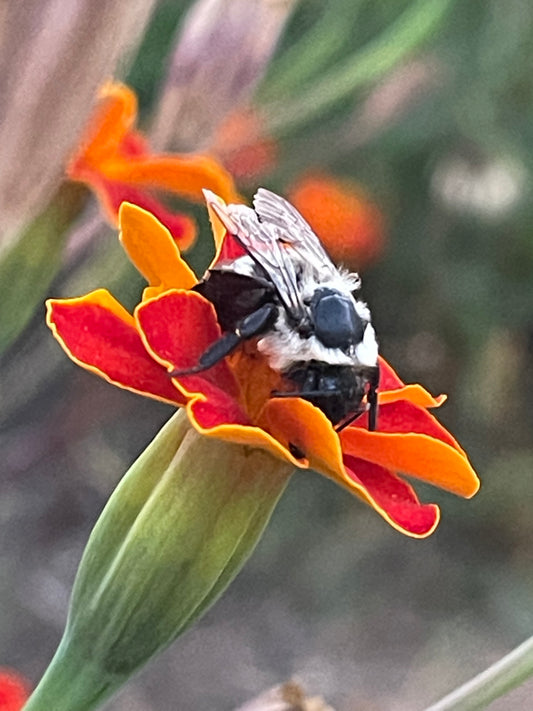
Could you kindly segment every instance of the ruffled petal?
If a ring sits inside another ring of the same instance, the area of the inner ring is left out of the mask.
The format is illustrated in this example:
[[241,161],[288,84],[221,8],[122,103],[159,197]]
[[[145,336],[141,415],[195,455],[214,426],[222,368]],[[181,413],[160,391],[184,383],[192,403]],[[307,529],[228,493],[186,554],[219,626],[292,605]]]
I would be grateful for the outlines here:
[[440,407],[447,399],[446,395],[433,396],[419,384],[410,384],[396,390],[389,390],[378,393],[378,400],[381,405],[387,404],[401,400],[405,400],[420,407],[427,408],[433,408]]
[[206,199],[207,209],[214,240],[217,256],[227,232],[225,227],[212,207],[212,200],[216,201],[221,207],[226,207],[226,202],[220,197],[210,191],[207,195],[204,191],[204,196]]
[[205,155],[190,155],[152,154],[147,141],[134,127],[137,115],[137,101],[134,93],[126,86],[111,82],[102,89],[100,100],[87,127],[79,148],[70,160],[67,170],[69,177],[86,183],[96,192],[111,222],[115,224],[120,204],[125,201],[135,204],[151,212],[167,227],[183,249],[190,247],[196,236],[195,222],[183,214],[174,214],[152,195],[153,191],[160,190],[177,194],[187,199],[201,200],[203,188],[211,188],[230,201],[239,199],[231,175],[213,158]]
[[120,387],[174,404],[184,404],[185,399],[173,385],[164,368],[152,359],[146,350],[136,328],[134,318],[105,290],[101,289],[78,298],[57,300],[48,300],[47,305],[47,322],[59,342],[71,359],[78,364]]
[[[177,369],[188,369],[197,365],[202,354],[220,337],[221,333],[212,304],[194,291],[172,290],[144,302],[135,309],[135,317],[145,345],[153,358],[170,371]],[[174,378],[175,382],[187,396],[206,395],[215,387],[236,400],[239,398],[239,389],[236,381],[226,362],[222,361],[212,367],[197,374]]]
[[380,381],[378,397],[380,404],[385,404],[399,400],[406,400],[423,408],[440,407],[446,400],[446,395],[440,395],[435,398],[419,384],[412,384],[406,385],[399,377],[387,361],[379,356],[380,377]]
[[439,507],[434,504],[421,504],[411,486],[395,474],[385,468],[353,456],[345,455],[344,460],[347,475],[349,479],[345,486],[365,500],[369,504],[391,525],[399,531],[412,537],[421,538],[429,536],[439,524],[440,514]]
[[361,427],[348,427],[340,433],[343,451],[349,455],[363,459],[388,469],[399,471],[465,497],[472,497],[479,489],[479,481],[466,456],[460,451],[438,439],[424,434],[409,432],[371,432]]
[[[396,433],[414,433],[425,434],[449,445],[465,456],[465,452],[447,429],[429,412],[424,408],[405,400],[399,400],[382,405],[379,411],[377,428],[379,432]],[[360,427],[367,428],[367,417],[366,413],[354,423],[354,427]]]
[[152,287],[158,287],[162,291],[174,288],[183,289],[190,289],[198,282],[195,274],[181,257],[179,250],[169,231],[150,213],[138,206],[123,202],[119,210],[120,240],[130,259]]
[[301,466],[308,466],[342,483],[344,476],[344,468],[342,462],[342,453],[338,434],[334,430],[331,423],[321,410],[302,398],[272,398],[267,402],[259,420],[260,425],[273,435],[288,451],[299,451],[303,456],[299,460]]

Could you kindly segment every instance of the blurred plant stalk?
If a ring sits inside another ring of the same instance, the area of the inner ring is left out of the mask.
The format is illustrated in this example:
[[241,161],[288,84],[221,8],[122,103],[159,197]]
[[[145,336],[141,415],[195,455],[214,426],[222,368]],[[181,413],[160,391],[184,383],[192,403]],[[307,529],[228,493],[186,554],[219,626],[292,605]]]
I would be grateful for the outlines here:
[[65,163],[91,111],[98,87],[134,49],[143,32],[156,0],[72,0],[66,4],[63,0],[22,0],[14,3],[3,3],[0,13],[0,139],[1,150],[0,171],[0,212],[2,219],[0,230],[0,256],[15,242],[25,225],[43,209],[57,189],[63,175]]
[[153,121],[151,135],[155,148],[183,151],[203,150],[210,145],[217,129],[228,113],[247,103],[264,75],[282,32],[297,0],[199,0],[193,4],[184,21],[182,30],[178,35]]
[[531,637],[508,654],[475,677],[436,703],[425,709],[425,711],[479,711],[488,707],[492,702],[516,688],[533,676],[533,637]]
[[[45,210],[22,230],[17,243],[7,250],[0,262],[0,354],[6,351],[29,323],[37,305],[44,300],[51,282],[61,265],[62,251],[72,220],[79,211],[86,197],[86,192],[81,186],[65,183],[59,189]],[[4,387],[0,381],[0,396]]]
[[46,673],[25,707],[25,711],[87,711],[97,708],[155,654],[165,648],[203,614],[233,580],[255,547],[290,476],[292,466],[260,450],[199,435],[190,425],[184,410],[173,416],[127,473],[108,502],[90,537],[76,577],[64,636]]
[[[330,67],[328,66],[333,49],[338,49],[338,28],[326,14],[321,39],[323,45],[332,45],[329,53],[324,46],[314,62],[296,61],[287,64],[283,55],[272,65],[270,73],[258,92],[256,99],[264,117],[267,132],[273,135],[281,136],[324,114],[335,105],[353,95],[356,91],[381,79],[417,50],[438,31],[455,0],[413,0],[394,21],[374,38]],[[291,54],[296,58],[301,50],[304,55],[310,52],[310,42],[306,35],[291,50]],[[361,3],[352,3],[352,13],[357,13]],[[341,40],[347,45],[351,38],[341,34]]]

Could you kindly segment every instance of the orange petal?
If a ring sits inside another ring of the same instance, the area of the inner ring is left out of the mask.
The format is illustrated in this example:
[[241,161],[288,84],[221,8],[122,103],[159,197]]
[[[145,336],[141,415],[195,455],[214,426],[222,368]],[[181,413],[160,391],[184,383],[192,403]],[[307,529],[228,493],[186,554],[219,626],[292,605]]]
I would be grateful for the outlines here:
[[79,149],[73,157],[67,169],[68,175],[74,179],[78,179],[77,172],[83,164],[97,166],[111,155],[115,154],[128,131],[133,127],[137,113],[137,100],[134,92],[124,85],[119,83],[110,82],[102,87],[99,101],[82,138]]
[[272,398],[267,403],[259,419],[260,424],[268,431],[288,450],[291,445],[299,450],[304,456],[301,462],[339,482],[344,479],[344,468],[342,462],[342,453],[338,436],[328,419],[320,409],[314,406],[309,402],[300,398]]
[[261,428],[251,425],[244,425],[233,423],[225,423],[204,428],[202,413],[198,406],[199,398],[188,404],[187,411],[192,424],[198,432],[204,435],[251,447],[257,447],[265,450],[277,457],[289,462],[299,468],[308,468],[307,460],[296,459],[276,438]]
[[447,399],[447,395],[440,395],[435,398],[419,384],[406,385],[396,390],[379,391],[378,396],[378,402],[382,405],[394,402],[400,400],[406,400],[417,406],[425,408],[433,408],[441,406]]
[[173,385],[165,370],[147,352],[137,331],[133,317],[103,288],[78,298],[47,301],[47,322],[60,344],[72,360],[86,369],[123,388],[175,404],[183,404],[185,400]]
[[167,290],[173,288],[190,289],[197,283],[197,279],[193,272],[180,255],[180,251],[170,233],[153,215],[138,206],[123,202],[119,210],[120,238],[122,244],[130,259],[147,280],[152,287],[158,287],[162,290]]
[[214,239],[216,251],[217,254],[212,263],[216,262],[226,234],[226,228],[213,208],[212,203],[213,201],[219,204],[222,208],[226,208],[226,202],[217,195],[210,191],[208,193],[204,193],[207,203],[207,208]]
[[260,422],[288,450],[290,445],[297,447],[308,458],[299,460],[300,466],[307,464],[312,468],[332,479],[369,504],[396,529],[413,537],[426,537],[437,527],[439,519],[439,508],[432,504],[420,504],[413,489],[395,474],[369,462],[347,456],[343,459],[338,435],[322,412],[305,400],[296,398],[273,399],[268,402]]
[[479,481],[466,456],[449,445],[425,434],[415,433],[394,433],[372,432],[360,427],[347,427],[340,435],[343,451],[347,454],[375,463],[387,469],[399,471],[468,498],[474,495],[479,487]]
[[[379,410],[377,426],[377,430],[382,433],[398,434],[403,433],[413,433],[424,434],[434,439],[439,440],[452,447],[464,456],[466,456],[465,452],[451,434],[427,409],[418,406],[404,399],[382,404]],[[368,429],[368,413],[365,413],[355,421],[350,427]]]
[[435,398],[419,384],[406,385],[399,377],[392,367],[385,359],[379,356],[380,380],[378,399],[380,404],[384,404],[403,399],[409,401],[418,406],[427,408],[434,407],[438,407],[444,403],[447,398],[445,395],[440,395]]
[[188,199],[198,201],[202,199],[202,189],[206,188],[214,191],[228,201],[236,201],[239,197],[231,177],[217,161],[205,155],[190,155],[192,156],[164,154],[121,159],[118,157],[102,166],[107,178],[133,185],[177,193]]

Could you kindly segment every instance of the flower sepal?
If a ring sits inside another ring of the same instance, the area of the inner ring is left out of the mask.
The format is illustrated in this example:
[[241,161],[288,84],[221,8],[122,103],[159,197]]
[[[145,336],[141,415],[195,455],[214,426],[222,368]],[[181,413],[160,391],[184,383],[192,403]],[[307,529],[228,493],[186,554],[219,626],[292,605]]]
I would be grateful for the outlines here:
[[235,577],[254,548],[290,476],[291,466],[263,451],[199,435],[189,424],[184,411],[178,411],[127,473],[108,502],[90,537],[78,571],[63,639],[44,677],[25,707],[25,711],[89,711],[96,708],[155,654],[166,647],[204,613]]

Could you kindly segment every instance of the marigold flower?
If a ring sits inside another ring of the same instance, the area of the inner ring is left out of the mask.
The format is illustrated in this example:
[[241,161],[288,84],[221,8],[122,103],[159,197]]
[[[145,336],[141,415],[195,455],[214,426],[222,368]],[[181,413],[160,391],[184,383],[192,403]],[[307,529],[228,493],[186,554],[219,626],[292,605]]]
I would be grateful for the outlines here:
[[196,225],[190,217],[170,210],[153,195],[154,191],[173,193],[185,199],[196,201],[202,199],[202,188],[209,187],[229,200],[237,200],[238,196],[232,178],[213,158],[204,155],[152,154],[147,139],[134,128],[137,118],[137,100],[133,91],[121,83],[108,83],[100,90],[100,99],[88,124],[77,151],[72,157],[67,168],[69,178],[87,183],[95,192],[101,201],[110,220],[116,225],[120,205],[126,200],[152,212],[170,231],[182,249],[187,249],[193,243],[196,236]]
[[[205,372],[170,378],[169,372],[191,368],[221,333],[213,305],[192,289],[198,279],[182,258],[168,230],[142,208],[126,203],[121,206],[119,217],[122,244],[134,264],[150,283],[132,316],[103,288],[76,299],[49,300],[47,322],[65,351],[76,363],[121,387],[186,408],[191,424],[203,435],[264,449],[299,468],[313,468],[362,498],[396,529],[413,537],[427,537],[437,526],[440,514],[437,505],[420,503],[412,487],[397,472],[417,478],[469,498],[480,485],[463,449],[427,409],[440,406],[445,397],[433,397],[419,384],[406,385],[382,358],[378,431],[369,431],[365,414],[338,434],[322,411],[303,398],[271,398],[271,391],[279,386],[280,377],[256,350],[252,341]],[[217,250],[214,262],[243,250],[211,213]],[[302,459],[293,457],[294,446],[305,455]]]
[[17,673],[9,669],[4,668],[0,668],[0,711],[20,711],[29,695],[29,686],[26,680]]
[[304,176],[287,189],[288,198],[310,224],[336,262],[360,268],[376,260],[382,253],[385,242],[385,220],[380,210],[367,196],[359,184],[349,179],[340,179],[324,173],[315,173]]

